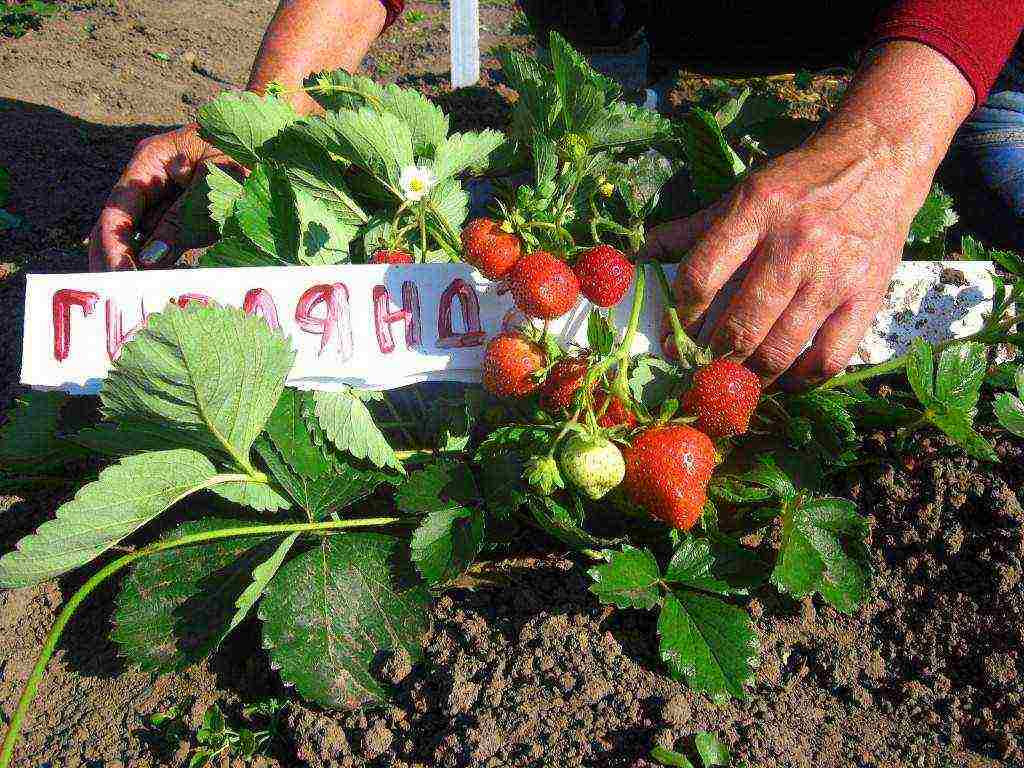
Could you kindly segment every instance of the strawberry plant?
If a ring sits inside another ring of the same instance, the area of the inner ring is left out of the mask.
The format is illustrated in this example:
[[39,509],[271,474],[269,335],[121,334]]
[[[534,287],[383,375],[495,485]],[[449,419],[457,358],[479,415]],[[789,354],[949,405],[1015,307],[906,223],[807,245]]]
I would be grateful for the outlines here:
[[[649,289],[672,296],[663,267],[640,259],[647,221],[659,215],[661,187],[684,164],[700,200],[713,201],[748,171],[713,113],[697,110],[677,125],[619,101],[618,86],[599,75],[557,35],[551,35],[552,68],[510,50],[501,55],[508,81],[519,93],[507,138],[495,132],[449,134],[447,116],[420,95],[339,72],[313,74],[304,87],[326,110],[325,116],[300,119],[277,96],[223,95],[199,115],[204,135],[249,171],[244,182],[211,168],[207,205],[221,237],[204,257],[205,266],[466,260],[509,290],[525,319],[488,340],[482,386],[419,405],[410,420],[389,394],[351,389],[311,393],[284,386],[295,355],[291,342],[259,317],[215,305],[171,304],[125,345],[100,391],[98,424],[72,411],[59,393],[24,394],[0,432],[1,481],[13,487],[86,475],[88,482],[0,561],[0,586],[22,588],[89,566],[92,574],[61,610],[17,705],[0,754],[0,767],[9,764],[17,735],[63,629],[80,603],[110,576],[122,575],[112,636],[126,658],[146,670],[177,670],[202,660],[242,628],[259,631],[271,665],[301,696],[324,707],[346,709],[381,702],[391,693],[373,672],[381,654],[420,655],[432,598],[496,548],[527,537],[573,550],[588,564],[595,598],[621,609],[656,611],[659,652],[667,672],[713,698],[746,697],[759,647],[745,603],[756,590],[773,589],[796,598],[815,594],[839,611],[853,612],[871,593],[868,523],[851,501],[828,494],[828,476],[860,460],[863,429],[889,427],[904,444],[921,429],[939,430],[983,462],[999,460],[985,433],[995,416],[1012,433],[1024,432],[1024,380],[1015,362],[993,365],[996,345],[1021,345],[1013,310],[1024,300],[1021,262],[1010,253],[998,259],[1006,271],[984,327],[970,338],[914,347],[889,362],[848,372],[800,394],[764,391],[753,373],[696,345],[670,309],[665,357],[631,354]],[[501,190],[491,217],[470,223],[459,174],[500,166],[531,169],[529,182]],[[578,304],[590,300],[586,347],[562,346],[547,324]],[[214,750],[239,746],[225,730],[206,746]],[[629,307],[622,329],[611,307]]]

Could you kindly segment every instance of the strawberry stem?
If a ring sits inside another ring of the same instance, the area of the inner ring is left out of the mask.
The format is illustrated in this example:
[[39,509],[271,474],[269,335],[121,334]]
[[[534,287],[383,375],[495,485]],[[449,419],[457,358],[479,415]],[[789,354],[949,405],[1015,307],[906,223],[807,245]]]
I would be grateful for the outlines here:
[[658,280],[662,290],[666,305],[666,311],[673,330],[674,341],[681,361],[688,358],[696,359],[700,350],[698,346],[688,335],[682,326],[674,300],[673,292],[662,264],[657,261],[652,261]]

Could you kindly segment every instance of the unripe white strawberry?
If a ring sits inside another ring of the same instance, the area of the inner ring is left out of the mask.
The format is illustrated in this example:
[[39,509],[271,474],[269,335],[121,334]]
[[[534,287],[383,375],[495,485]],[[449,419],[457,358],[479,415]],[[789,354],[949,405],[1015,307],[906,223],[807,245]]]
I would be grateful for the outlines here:
[[564,478],[590,498],[596,500],[601,498],[621,483],[625,475],[625,463],[620,449],[606,438],[598,436],[593,437],[577,434],[568,439],[560,454],[560,462]]

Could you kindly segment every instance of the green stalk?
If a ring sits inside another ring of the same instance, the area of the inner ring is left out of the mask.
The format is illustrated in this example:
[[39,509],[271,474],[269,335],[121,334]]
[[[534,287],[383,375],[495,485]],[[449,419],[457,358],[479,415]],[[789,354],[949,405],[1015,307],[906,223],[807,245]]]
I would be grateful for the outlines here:
[[[851,372],[836,376],[815,387],[810,391],[824,391],[853,384],[883,375],[895,372],[905,367],[907,361],[912,353],[907,352],[888,361]],[[997,331],[1004,331],[1021,322],[1020,318],[1010,317],[983,328],[977,332],[966,337],[949,339],[933,344],[933,350],[937,353],[956,345],[984,339]],[[997,338],[993,343],[999,343]]]
[[699,349],[698,345],[689,337],[682,326],[675,303],[673,292],[662,264],[657,261],[653,261],[654,268],[664,295],[669,319],[673,330],[674,339],[681,361],[687,356],[695,356]]
[[427,248],[426,217],[426,205],[424,204],[420,206],[419,213],[419,223],[421,246],[421,254],[424,261],[426,260]]
[[351,520],[247,526],[193,534],[169,541],[157,542],[137,551],[123,556],[101,568],[80,587],[67,602],[55,622],[48,635],[33,669],[24,687],[0,748],[0,768],[8,768],[26,715],[63,631],[74,613],[85,598],[106,580],[136,560],[162,551],[215,540],[244,536],[299,532],[314,533],[349,528],[382,526],[402,522],[404,518],[384,517]]
[[637,269],[635,281],[634,296],[627,328],[619,349],[618,360],[617,381],[616,385],[620,398],[628,393],[628,367],[632,345],[636,335],[644,302],[646,274],[645,265],[641,264]]

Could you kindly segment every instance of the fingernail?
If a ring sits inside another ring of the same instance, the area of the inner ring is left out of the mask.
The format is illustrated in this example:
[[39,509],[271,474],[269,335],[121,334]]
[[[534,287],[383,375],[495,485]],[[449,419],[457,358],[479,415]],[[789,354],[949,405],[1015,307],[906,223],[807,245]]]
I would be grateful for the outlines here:
[[142,250],[138,256],[138,260],[145,265],[152,265],[161,261],[170,250],[170,246],[164,241],[156,240],[151,243]]

